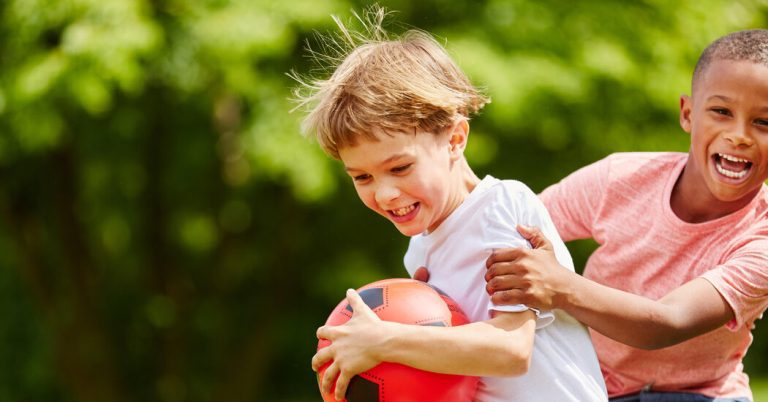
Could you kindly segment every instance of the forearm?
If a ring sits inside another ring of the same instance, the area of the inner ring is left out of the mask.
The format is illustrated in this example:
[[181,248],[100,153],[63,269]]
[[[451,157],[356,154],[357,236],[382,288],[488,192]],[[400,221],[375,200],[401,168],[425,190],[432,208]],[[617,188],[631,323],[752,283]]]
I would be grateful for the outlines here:
[[695,280],[677,289],[658,301],[605,286],[579,276],[570,281],[570,287],[558,300],[556,307],[565,310],[575,318],[600,333],[619,342],[642,349],[657,349],[673,345],[707,332],[722,325],[730,319],[733,313],[725,302],[714,289],[702,279]]
[[[527,371],[533,346],[534,320],[528,320],[512,330],[501,329],[489,322],[478,322],[456,327],[438,327],[407,325],[387,323],[385,342],[375,346],[382,361],[396,362],[423,370],[443,373],[482,376],[514,376],[523,374]],[[532,314],[527,312],[518,314]]]

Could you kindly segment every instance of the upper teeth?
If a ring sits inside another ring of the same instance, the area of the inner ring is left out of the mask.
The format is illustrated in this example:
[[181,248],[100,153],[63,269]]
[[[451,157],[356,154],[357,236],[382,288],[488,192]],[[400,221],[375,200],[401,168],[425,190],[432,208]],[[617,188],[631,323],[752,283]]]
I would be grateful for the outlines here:
[[398,216],[402,216],[408,213],[414,209],[415,207],[414,205],[410,205],[405,207],[394,210],[393,211],[394,214]]
[[730,155],[718,153],[718,156],[723,159],[733,162],[747,163],[750,161]]

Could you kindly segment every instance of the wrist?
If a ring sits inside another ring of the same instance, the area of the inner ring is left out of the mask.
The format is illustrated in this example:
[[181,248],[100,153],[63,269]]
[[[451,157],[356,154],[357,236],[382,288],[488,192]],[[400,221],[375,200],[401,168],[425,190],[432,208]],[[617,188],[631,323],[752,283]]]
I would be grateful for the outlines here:
[[579,298],[580,294],[578,290],[580,282],[585,279],[582,276],[572,271],[568,271],[568,275],[564,275],[564,280],[552,300],[553,308],[564,310],[570,312],[579,305]]
[[377,336],[377,340],[371,343],[372,353],[376,359],[382,362],[390,362],[397,361],[398,357],[396,355],[397,351],[402,350],[403,346],[400,341],[404,337],[400,334],[408,327],[404,324],[386,321],[381,321],[380,329]]

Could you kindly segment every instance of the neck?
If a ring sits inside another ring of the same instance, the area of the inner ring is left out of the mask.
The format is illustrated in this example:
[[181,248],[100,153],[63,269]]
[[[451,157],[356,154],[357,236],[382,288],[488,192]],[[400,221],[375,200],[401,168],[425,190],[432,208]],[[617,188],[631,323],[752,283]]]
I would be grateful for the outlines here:
[[457,208],[463,203],[466,198],[474,189],[480,181],[465,160],[463,159],[456,162],[455,170],[451,173],[455,180],[452,180],[452,194],[451,199],[449,200],[443,217],[426,231],[427,235],[432,232]]
[[735,201],[723,201],[716,198],[707,190],[707,185],[699,180],[700,176],[691,165],[687,164],[676,181],[670,199],[670,207],[678,218],[689,223],[701,223],[721,218],[737,211],[748,205],[757,193],[759,188],[751,195]]
[[462,164],[460,167],[460,171],[462,178],[463,187],[466,188],[467,194],[469,194],[481,180],[473,171],[466,161],[467,160],[462,160]]

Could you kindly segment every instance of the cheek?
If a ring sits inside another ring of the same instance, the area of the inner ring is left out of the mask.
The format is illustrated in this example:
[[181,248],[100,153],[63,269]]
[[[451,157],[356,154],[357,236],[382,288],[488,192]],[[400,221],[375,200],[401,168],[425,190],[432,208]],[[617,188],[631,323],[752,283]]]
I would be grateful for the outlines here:
[[373,210],[377,210],[377,202],[376,204],[374,193],[370,191],[356,187],[356,191],[360,199],[365,206]]

